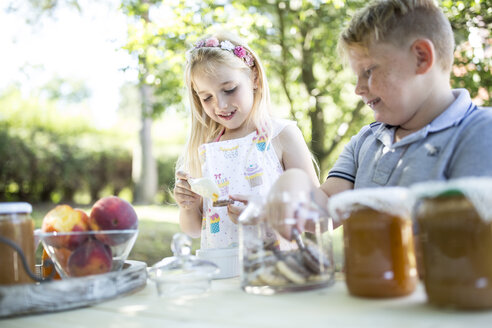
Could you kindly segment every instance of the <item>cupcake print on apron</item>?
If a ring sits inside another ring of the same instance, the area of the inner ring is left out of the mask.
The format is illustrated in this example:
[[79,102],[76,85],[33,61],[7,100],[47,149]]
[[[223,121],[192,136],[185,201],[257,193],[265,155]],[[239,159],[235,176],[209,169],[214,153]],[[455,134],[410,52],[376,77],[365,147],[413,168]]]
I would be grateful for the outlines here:
[[[271,186],[284,170],[277,156],[271,140],[288,124],[296,124],[276,122],[271,138],[260,135],[255,131],[244,137],[235,139],[219,141],[202,144],[199,148],[199,154],[202,165],[202,176],[211,178],[218,185],[220,192],[219,199],[227,199],[229,195],[236,194],[246,196],[254,194],[265,198]],[[229,217],[227,206],[214,208],[211,200],[203,199],[203,207],[204,219],[202,223],[201,248],[205,249],[216,248],[225,248],[238,244],[238,226]]]

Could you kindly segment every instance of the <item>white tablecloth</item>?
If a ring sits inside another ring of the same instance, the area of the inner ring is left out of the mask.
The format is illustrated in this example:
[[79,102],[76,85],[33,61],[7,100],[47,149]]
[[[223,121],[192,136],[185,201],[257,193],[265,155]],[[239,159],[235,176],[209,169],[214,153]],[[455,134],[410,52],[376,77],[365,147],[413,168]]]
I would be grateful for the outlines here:
[[211,292],[197,296],[169,299],[158,296],[153,282],[149,281],[143,290],[89,307],[61,312],[18,317],[0,320],[0,328],[65,328],[88,327],[92,328],[105,327],[123,328],[152,327],[249,327],[294,327],[298,328],[319,327],[413,327],[450,327],[492,327],[492,311],[477,311],[467,312],[436,308],[427,304],[424,290],[421,284],[411,296],[401,298],[378,300],[352,297],[348,294],[344,281],[338,279],[333,286],[319,290],[267,296],[250,295],[240,289],[238,278],[223,280],[213,280]]

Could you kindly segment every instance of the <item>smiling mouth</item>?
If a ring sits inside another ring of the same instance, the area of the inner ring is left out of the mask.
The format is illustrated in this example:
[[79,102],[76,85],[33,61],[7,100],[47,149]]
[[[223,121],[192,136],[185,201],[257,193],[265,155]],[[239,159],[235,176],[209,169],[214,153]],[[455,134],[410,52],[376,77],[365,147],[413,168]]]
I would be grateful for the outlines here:
[[367,102],[367,105],[372,108],[374,108],[381,100],[381,98],[377,97],[379,98],[376,98],[372,100]]
[[228,120],[232,119],[233,115],[235,114],[237,110],[235,110],[231,112],[226,114],[218,114],[219,117],[223,119]]

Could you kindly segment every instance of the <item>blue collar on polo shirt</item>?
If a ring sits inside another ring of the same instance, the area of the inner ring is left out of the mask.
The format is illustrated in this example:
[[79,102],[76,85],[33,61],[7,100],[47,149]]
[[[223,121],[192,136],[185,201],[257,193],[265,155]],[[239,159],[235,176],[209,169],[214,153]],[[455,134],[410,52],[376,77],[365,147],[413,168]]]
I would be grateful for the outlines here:
[[455,97],[455,101],[443,112],[431,122],[428,126],[428,132],[430,133],[439,131],[447,128],[452,126],[456,126],[476,108],[473,104],[470,97],[469,92],[465,89],[454,89],[453,94]]
[[477,108],[471,101],[470,95],[466,89],[454,89],[452,92],[455,97],[455,101],[443,112],[431,122],[423,128],[416,132],[405,137],[397,143],[393,143],[396,127],[388,124],[384,124],[380,122],[373,122],[370,127],[375,137],[383,143],[386,147],[395,148],[409,144],[426,137],[430,133],[434,133],[459,124],[467,116]]

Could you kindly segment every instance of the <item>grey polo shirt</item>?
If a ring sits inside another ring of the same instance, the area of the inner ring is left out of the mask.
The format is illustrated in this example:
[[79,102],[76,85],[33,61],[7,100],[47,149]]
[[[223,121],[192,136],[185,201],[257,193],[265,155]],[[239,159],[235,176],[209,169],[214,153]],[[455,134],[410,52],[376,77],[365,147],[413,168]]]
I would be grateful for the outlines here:
[[446,110],[421,130],[407,136],[393,144],[396,127],[376,122],[362,128],[358,134],[353,136],[342,152],[328,176],[342,178],[354,182],[354,188],[365,188],[383,186],[408,186],[417,182],[433,180],[444,180],[468,176],[492,176],[492,108],[479,108],[472,103],[468,91],[464,89],[457,89],[452,91],[456,99]]

